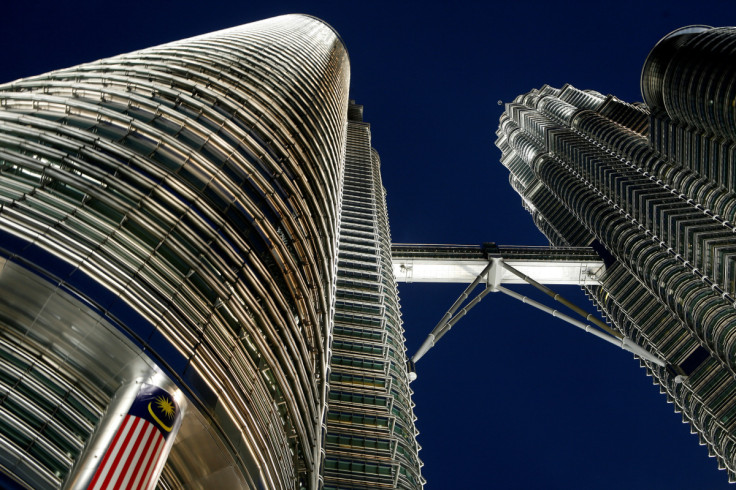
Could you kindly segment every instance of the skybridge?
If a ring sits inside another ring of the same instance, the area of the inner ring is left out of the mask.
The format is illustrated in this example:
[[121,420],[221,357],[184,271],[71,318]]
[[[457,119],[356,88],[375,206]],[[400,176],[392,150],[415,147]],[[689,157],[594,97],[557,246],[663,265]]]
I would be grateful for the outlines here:
[[[474,281],[492,258],[496,258],[543,284],[570,285],[599,285],[599,277],[605,270],[603,261],[593,249],[586,247],[555,248],[538,246],[499,246],[494,243],[487,243],[480,246],[458,245],[392,244],[393,270],[397,282],[405,282],[470,283]],[[506,269],[502,269],[498,278],[499,284],[523,284],[525,280]]]
[[[408,366],[410,379],[416,379],[415,363],[420,359],[471,309],[491,292],[500,292],[562,320],[643,359],[664,367],[666,363],[599,319],[564,298],[545,285],[569,285],[592,286],[600,285],[600,280],[605,271],[604,261],[592,248],[582,247],[560,248],[556,247],[502,246],[490,242],[480,246],[419,244],[392,244],[393,271],[397,282],[450,283],[469,283],[467,287],[437,324],[411,359]],[[507,284],[528,284],[543,292],[578,315],[582,321],[503,286]],[[470,299],[472,291],[481,283],[485,286],[482,292]]]

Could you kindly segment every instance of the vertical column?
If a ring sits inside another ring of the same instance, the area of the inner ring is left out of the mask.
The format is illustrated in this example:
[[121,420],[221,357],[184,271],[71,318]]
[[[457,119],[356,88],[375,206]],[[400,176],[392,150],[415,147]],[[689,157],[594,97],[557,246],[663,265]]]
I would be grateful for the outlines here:
[[127,488],[134,489],[154,489],[182,422],[182,400],[178,400],[170,391],[150,383],[138,380],[120,388],[100,422],[90,443],[70,475],[65,488],[77,490],[87,489],[94,490]]

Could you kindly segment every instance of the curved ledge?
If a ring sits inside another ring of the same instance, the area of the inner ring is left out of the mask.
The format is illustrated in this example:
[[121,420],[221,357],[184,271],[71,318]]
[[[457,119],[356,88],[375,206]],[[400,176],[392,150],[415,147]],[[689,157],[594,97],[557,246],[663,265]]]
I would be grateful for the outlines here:
[[664,108],[663,89],[664,76],[668,65],[676,51],[695,35],[709,30],[714,27],[703,25],[692,25],[679,28],[666,35],[656,44],[647,57],[643,66],[640,80],[640,88],[643,99],[653,111]]

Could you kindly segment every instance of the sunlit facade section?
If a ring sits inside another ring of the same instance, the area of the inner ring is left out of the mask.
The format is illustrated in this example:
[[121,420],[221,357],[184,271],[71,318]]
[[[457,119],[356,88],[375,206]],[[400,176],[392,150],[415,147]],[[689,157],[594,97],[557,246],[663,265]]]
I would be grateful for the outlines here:
[[[308,16],[292,14],[0,85],[0,346],[0,470],[6,479],[36,488],[58,488],[71,471],[118,385],[160,370],[183,390],[207,435],[230,462],[211,469],[229,473],[228,488],[313,488],[319,480],[327,393],[328,358],[337,257],[337,243],[348,102],[349,62],[343,43],[329,25]],[[160,484],[165,488],[205,481],[195,466],[206,464],[207,453],[198,461],[175,449]],[[193,450],[209,447],[184,429]]]
[[351,104],[349,114],[340,231],[337,287],[329,382],[330,386],[323,476],[325,489],[422,488],[424,482],[421,476],[411,394],[406,366],[406,356],[396,283],[392,270],[390,233],[378,154],[371,148],[370,125],[362,121],[363,106]]
[[510,181],[539,228],[555,246],[593,246],[609,264],[599,287],[587,287],[590,296],[616,328],[669,363],[670,369],[642,363],[710,451],[733,482],[736,478],[736,255],[736,196],[732,180],[736,142],[736,123],[733,119],[735,30],[696,26],[678,30],[663,39],[652,51],[642,73],[642,91],[647,104],[632,104],[592,91],[582,91],[568,85],[558,89],[547,86],[516,98],[501,116],[497,145],[503,152],[502,163],[510,170]]

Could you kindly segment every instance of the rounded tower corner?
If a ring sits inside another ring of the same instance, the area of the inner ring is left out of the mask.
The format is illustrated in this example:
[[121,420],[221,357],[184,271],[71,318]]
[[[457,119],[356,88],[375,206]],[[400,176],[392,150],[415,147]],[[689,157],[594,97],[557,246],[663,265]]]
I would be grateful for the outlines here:
[[640,79],[640,86],[641,94],[645,103],[654,110],[664,108],[663,83],[667,67],[675,52],[695,35],[710,30],[713,26],[699,25],[691,25],[676,29],[665,36],[652,48],[644,63]]
[[345,51],[347,57],[348,65],[350,64],[350,58],[346,43],[338,31],[329,23],[323,19],[313,15],[304,13],[295,13],[286,15],[290,16],[301,17],[316,21],[320,23],[331,30],[334,34],[342,46]]

